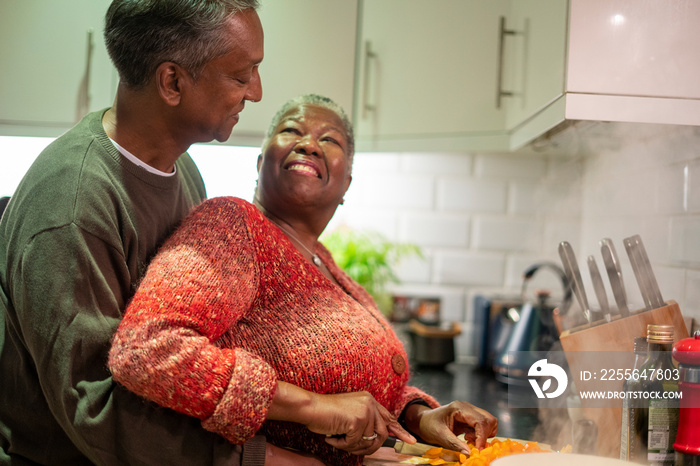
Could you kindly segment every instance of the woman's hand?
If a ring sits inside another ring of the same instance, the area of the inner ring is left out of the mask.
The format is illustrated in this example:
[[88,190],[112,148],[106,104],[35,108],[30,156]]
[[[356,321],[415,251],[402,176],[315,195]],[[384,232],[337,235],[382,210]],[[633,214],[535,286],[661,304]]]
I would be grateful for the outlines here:
[[325,466],[323,462],[316,458],[306,453],[292,451],[277,447],[268,443],[266,445],[266,451],[265,466]]
[[420,405],[415,404],[408,407],[405,417],[408,428],[420,436],[424,441],[457,451],[468,452],[470,447],[456,436],[464,433],[466,442],[473,442],[477,448],[484,448],[488,438],[496,435],[498,422],[496,418],[486,411],[466,402],[455,401],[450,404],[433,409]]
[[328,436],[326,441],[334,447],[359,455],[368,455],[374,453],[382,444],[389,434],[393,435],[408,443],[415,443],[415,438],[400,426],[397,420],[368,392],[360,392],[337,394],[316,394],[284,382],[279,382],[267,419],[289,421],[305,425],[310,431]]
[[319,433],[325,433],[328,437],[325,441],[334,447],[359,455],[368,455],[374,453],[383,443],[386,438],[391,434],[409,443],[415,443],[415,438],[401,427],[396,418],[389,413],[372,395],[367,392],[350,393],[329,395],[319,395],[312,421],[305,425],[312,431]]

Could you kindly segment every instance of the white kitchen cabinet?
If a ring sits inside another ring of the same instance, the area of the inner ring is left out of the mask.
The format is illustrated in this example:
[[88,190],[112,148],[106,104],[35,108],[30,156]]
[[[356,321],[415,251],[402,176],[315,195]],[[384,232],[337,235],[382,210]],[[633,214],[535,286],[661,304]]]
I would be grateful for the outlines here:
[[498,34],[500,17],[508,14],[510,2],[506,0],[369,0],[361,2],[361,29],[358,44],[357,83],[355,120],[358,150],[378,151],[385,150],[426,151],[507,148],[507,135],[504,131],[505,111],[495,105],[498,68]]
[[259,12],[265,35],[265,56],[260,68],[263,91],[262,101],[255,103],[248,102],[229,140],[228,144],[260,146],[271,119],[279,108],[288,100],[301,94],[312,93],[328,96],[344,108],[350,118],[352,118],[357,14],[357,0],[262,0]]
[[[3,60],[0,75],[0,133],[10,135],[56,136],[68,129],[87,112],[112,105],[118,78],[106,52],[102,33],[105,13],[110,0],[73,0],[69,1],[41,0],[2,0],[0,11],[0,56]],[[92,31],[92,49],[89,53],[89,31]]]
[[671,2],[656,0],[640,2],[636,0],[570,0],[565,93],[536,115],[513,136],[517,145],[528,141],[567,120],[583,120],[692,125],[700,125],[700,61],[697,56],[700,45],[700,38],[695,29],[700,20],[700,3],[695,0],[678,0]]
[[505,32],[512,32],[503,36],[504,74],[502,83],[503,91],[512,94],[501,98],[503,104],[506,109],[506,130],[510,131],[523,124],[534,115],[563,95],[565,86],[568,0],[512,0],[509,13],[505,20]]

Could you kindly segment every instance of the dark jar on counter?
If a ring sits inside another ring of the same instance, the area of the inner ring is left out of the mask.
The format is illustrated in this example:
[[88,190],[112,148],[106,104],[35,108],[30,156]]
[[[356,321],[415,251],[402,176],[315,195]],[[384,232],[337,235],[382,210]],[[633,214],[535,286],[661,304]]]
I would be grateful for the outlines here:
[[641,424],[647,416],[641,416],[640,409],[646,408],[644,399],[635,397],[634,393],[641,393],[642,379],[638,377],[641,368],[647,357],[647,337],[636,337],[634,341],[634,354],[635,358],[632,375],[624,381],[622,389],[625,394],[622,405],[621,440],[620,459],[627,461],[645,464],[647,459],[646,441],[642,441],[641,436],[644,429]]
[[678,426],[679,406],[678,392],[679,370],[675,365],[672,358],[672,351],[674,328],[670,325],[648,325],[647,336],[647,359],[640,370],[643,374],[642,392],[648,395],[647,424],[647,431],[645,436],[647,440],[647,463],[654,466],[673,466],[675,462],[675,452],[673,447]]

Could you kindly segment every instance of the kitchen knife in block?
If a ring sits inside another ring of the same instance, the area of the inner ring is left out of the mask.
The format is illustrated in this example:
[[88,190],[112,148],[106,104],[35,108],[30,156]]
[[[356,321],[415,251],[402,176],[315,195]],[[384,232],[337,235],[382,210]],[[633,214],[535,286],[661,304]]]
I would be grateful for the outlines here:
[[[389,437],[384,441],[383,446],[393,448],[397,453],[414,456],[422,456],[431,449],[440,448],[433,445],[424,444],[420,443],[410,444],[393,437]],[[443,448],[439,456],[442,460],[453,462],[459,462],[459,452]]]
[[651,310],[655,308],[651,301],[649,294],[649,287],[648,276],[641,260],[638,243],[631,237],[622,239],[625,247],[637,282],[645,305],[646,310]]
[[601,249],[601,253],[610,282],[614,297],[618,307],[621,317],[629,317],[629,312],[626,291],[622,275],[620,262],[614,246],[611,239],[607,238],[603,238],[600,242]]
[[663,307],[665,303],[663,299],[654,273],[648,256],[640,235],[635,235],[629,238],[634,242],[638,248],[637,252],[639,260],[639,264],[646,275],[646,281],[648,285],[648,289],[647,292],[653,308]]
[[588,255],[587,261],[591,278],[596,296],[602,312],[607,322],[611,322],[612,318],[604,285],[596,262],[594,256]]
[[572,247],[568,242],[564,241],[559,244],[558,250],[565,273],[584,315],[589,325],[592,323],[592,318],[579,267]]

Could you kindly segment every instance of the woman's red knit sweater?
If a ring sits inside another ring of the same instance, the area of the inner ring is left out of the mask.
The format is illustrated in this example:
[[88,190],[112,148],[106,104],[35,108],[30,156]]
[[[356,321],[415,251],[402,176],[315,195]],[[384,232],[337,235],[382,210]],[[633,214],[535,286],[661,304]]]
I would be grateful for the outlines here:
[[420,390],[407,386],[409,375],[406,354],[399,340],[366,291],[341,271],[321,244],[315,250],[341,286],[334,284],[299,253],[280,229],[269,221],[254,205],[238,198],[214,198],[196,208],[154,258],[120,324],[110,353],[109,366],[116,380],[139,395],[167,407],[201,419],[203,427],[239,445],[259,431],[273,444],[311,452],[330,464],[344,465],[361,464],[362,458],[330,447],[322,435],[314,434],[299,424],[265,420],[278,379],[320,394],[368,391],[396,417],[411,400],[422,399],[435,408],[438,403]]

